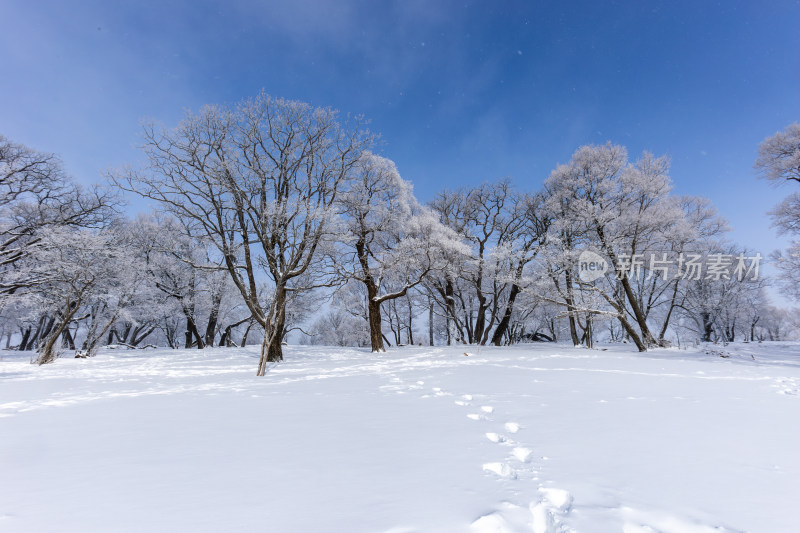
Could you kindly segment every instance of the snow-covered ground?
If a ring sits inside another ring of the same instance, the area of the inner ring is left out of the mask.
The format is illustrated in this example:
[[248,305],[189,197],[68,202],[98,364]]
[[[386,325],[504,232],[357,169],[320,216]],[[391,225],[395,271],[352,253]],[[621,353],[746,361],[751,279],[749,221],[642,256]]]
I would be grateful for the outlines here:
[[800,344],[765,343],[692,350],[663,350],[641,355],[620,347],[591,351],[549,344],[502,348],[400,348],[379,356],[357,349],[287,347],[284,361],[262,378],[255,377],[257,349],[105,351],[91,360],[62,359],[45,368],[28,365],[29,354],[2,352],[0,363],[0,531],[83,532],[267,531],[274,532],[611,532],[800,531]]

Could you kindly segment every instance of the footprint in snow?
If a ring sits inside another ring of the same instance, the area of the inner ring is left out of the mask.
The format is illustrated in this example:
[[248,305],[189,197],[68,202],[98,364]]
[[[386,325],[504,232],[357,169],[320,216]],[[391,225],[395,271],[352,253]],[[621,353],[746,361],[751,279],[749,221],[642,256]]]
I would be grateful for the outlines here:
[[529,449],[524,447],[515,447],[512,451],[512,456],[517,460],[523,463],[526,463],[530,461],[533,452]]
[[481,409],[483,412],[488,413],[492,413],[494,410],[494,408],[490,406],[482,406]]
[[473,420],[485,420],[488,419],[484,416],[480,414],[474,413],[470,413],[472,414],[468,414],[467,417]]
[[456,405],[463,406],[467,406],[472,405],[468,402],[466,402],[461,400],[457,400],[454,402]]
[[573,501],[573,497],[571,493],[565,490],[550,488],[540,488],[541,499],[537,502],[532,502],[529,507],[532,517],[532,528],[534,533],[553,533],[562,529],[559,526],[563,519],[571,510]]
[[508,464],[504,463],[496,462],[492,462],[490,463],[486,463],[481,466],[484,471],[492,472],[500,477],[513,479],[516,478],[516,474],[512,468]]
[[508,422],[504,424],[504,426],[507,431],[511,433],[516,433],[518,432],[520,428],[519,424],[518,424],[514,422]]
[[505,443],[507,440],[505,436],[496,433],[490,432],[488,432],[484,434],[487,438],[487,439],[495,443]]

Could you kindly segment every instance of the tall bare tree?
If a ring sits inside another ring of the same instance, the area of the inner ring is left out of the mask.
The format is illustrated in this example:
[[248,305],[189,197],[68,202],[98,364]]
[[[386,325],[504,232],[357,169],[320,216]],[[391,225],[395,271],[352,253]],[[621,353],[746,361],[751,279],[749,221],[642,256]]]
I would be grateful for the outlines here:
[[[263,376],[269,363],[283,359],[281,346],[285,333],[287,300],[291,294],[330,284],[326,269],[320,268],[324,255],[319,253],[328,241],[334,212],[333,205],[340,187],[364,151],[374,140],[359,117],[342,123],[337,120],[337,112],[328,108],[315,108],[305,103],[274,98],[263,93],[230,107],[207,106],[198,113],[189,113],[177,128],[170,130],[149,125],[144,128],[144,150],[148,163],[145,168],[124,170],[111,176],[120,187],[157,201],[195,234],[207,237],[216,247],[228,272],[256,321],[264,328],[265,334],[257,374]],[[270,298],[264,298],[263,282],[265,275],[271,283]]]

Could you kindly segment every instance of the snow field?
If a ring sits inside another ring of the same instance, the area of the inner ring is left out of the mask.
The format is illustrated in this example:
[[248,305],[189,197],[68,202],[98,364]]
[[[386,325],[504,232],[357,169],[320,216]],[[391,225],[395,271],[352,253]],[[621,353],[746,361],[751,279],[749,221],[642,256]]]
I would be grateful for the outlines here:
[[287,347],[285,363],[272,367],[265,378],[255,378],[256,349],[106,352],[91,360],[62,359],[47,367],[30,366],[26,355],[2,353],[0,373],[0,531],[162,531],[401,532],[647,532],[800,531],[794,503],[800,494],[799,430],[800,346],[790,343],[728,346],[734,357],[723,359],[692,351],[662,350],[642,355],[614,347],[604,351],[543,344],[500,349],[486,348],[466,359],[458,348],[405,348],[378,355],[355,349]]

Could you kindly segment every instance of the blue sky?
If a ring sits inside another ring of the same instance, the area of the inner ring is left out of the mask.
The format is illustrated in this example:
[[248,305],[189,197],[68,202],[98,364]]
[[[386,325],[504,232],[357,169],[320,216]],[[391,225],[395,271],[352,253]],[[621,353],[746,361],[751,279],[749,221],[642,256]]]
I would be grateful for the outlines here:
[[800,3],[796,1],[746,2],[594,2],[309,1],[273,2],[142,1],[138,2],[5,0],[0,25],[0,133],[35,148],[60,154],[71,172],[83,182],[99,181],[102,170],[136,160],[140,119],[151,118],[174,126],[186,110],[210,103],[232,103],[264,89],[271,94],[366,115],[383,138],[382,153],[395,160],[403,176],[413,182],[420,200],[428,200],[443,187],[469,186],[508,175],[520,188],[537,189],[557,163],[566,162],[578,145],[610,141],[626,145],[633,156],[645,149],[672,157],[675,192],[708,196],[732,222],[735,240],[766,253],[780,244],[764,213],[789,191],[755,180],[752,167],[758,142],[800,118]]

